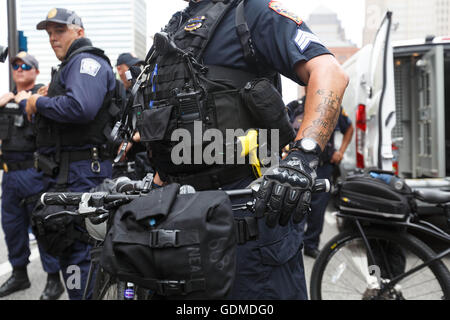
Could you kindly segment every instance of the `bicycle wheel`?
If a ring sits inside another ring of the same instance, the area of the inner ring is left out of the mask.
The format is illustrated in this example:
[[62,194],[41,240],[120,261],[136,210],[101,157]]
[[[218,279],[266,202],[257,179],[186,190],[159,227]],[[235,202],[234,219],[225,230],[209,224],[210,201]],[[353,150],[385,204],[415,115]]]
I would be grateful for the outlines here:
[[98,269],[96,276],[93,291],[93,300],[124,300],[125,282],[119,280],[113,277],[108,273],[101,268]]
[[[114,277],[105,271],[101,268],[99,268],[95,281],[93,292],[93,300],[125,300],[126,282],[118,279]],[[136,286],[134,288],[134,296],[133,300],[150,300],[152,296],[151,292],[147,289]]]
[[442,261],[436,261],[424,268],[404,278],[393,288],[382,295],[379,288],[387,285],[389,281],[431,259],[435,254],[427,245],[413,236],[406,233],[385,230],[369,229],[364,231],[373,251],[376,264],[375,266],[369,266],[366,246],[359,232],[350,230],[341,233],[336,236],[325,245],[315,263],[312,271],[310,284],[311,300],[331,300],[392,299],[431,300],[450,299],[450,274]]

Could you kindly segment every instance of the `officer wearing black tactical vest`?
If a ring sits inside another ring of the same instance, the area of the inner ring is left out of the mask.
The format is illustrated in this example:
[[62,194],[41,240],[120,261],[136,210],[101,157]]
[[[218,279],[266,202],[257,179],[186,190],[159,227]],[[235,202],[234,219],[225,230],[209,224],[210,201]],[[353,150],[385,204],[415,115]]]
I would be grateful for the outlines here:
[[[110,62],[102,50],[92,46],[91,41],[84,37],[84,28],[81,19],[75,12],[61,8],[50,9],[46,19],[37,24],[37,30],[46,30],[49,36],[49,40],[57,58],[62,62],[58,70],[52,72],[52,79],[46,96],[35,94],[27,100],[26,111],[30,119],[36,114],[37,142],[38,151],[36,162],[40,170],[44,171],[44,179],[49,189],[79,192],[89,190],[98,185],[105,179],[111,177],[112,167],[109,154],[104,154],[106,142],[111,130],[111,119],[119,110],[111,104],[116,82]],[[81,287],[67,287],[70,299],[81,299],[89,269],[91,244],[82,223],[77,222],[65,239],[61,239],[52,249],[57,253],[66,281],[73,271],[73,265],[79,266],[81,274]],[[41,236],[46,238],[43,230]],[[87,298],[91,297],[89,292]]]
[[[174,15],[162,33],[155,34],[154,45],[146,57],[148,79],[143,94],[143,111],[139,114],[138,127],[141,140],[147,144],[152,164],[158,173],[153,183],[159,185],[173,182],[192,185],[198,190],[244,188],[255,179],[250,166],[215,163],[196,162],[196,151],[204,152],[204,141],[191,145],[191,156],[186,148],[181,155],[172,154],[180,141],[172,141],[172,133],[181,128],[192,134],[209,129],[217,129],[225,135],[227,129],[279,129],[280,147],[295,139],[297,141],[287,157],[265,175],[256,202],[256,215],[264,219],[258,219],[259,238],[253,242],[254,228],[244,218],[252,214],[245,210],[234,213],[238,224],[237,273],[230,299],[307,299],[306,285],[301,252],[301,231],[298,224],[308,212],[318,155],[330,137],[339,113],[340,102],[349,79],[335,59],[299,17],[283,7],[279,1],[261,0],[191,0],[187,9]],[[304,123],[296,138],[288,121],[280,94],[279,73],[302,85],[308,84],[309,89]],[[174,161],[174,156],[179,156],[186,160],[181,163]]]
[[[36,79],[39,74],[39,64],[36,58],[27,52],[21,51],[11,60],[12,74],[15,85],[13,91],[0,97],[0,137],[2,141],[1,148],[2,153],[1,160],[1,166],[3,170],[2,187],[2,201],[1,220],[8,252],[8,257],[13,269],[12,276],[0,286],[0,297],[6,296],[20,290],[28,288],[31,284],[28,277],[27,270],[30,253],[29,237],[28,233],[30,222],[30,215],[39,195],[44,189],[42,174],[36,171],[34,167],[33,154],[36,150],[35,137],[32,123],[26,120],[24,113],[26,99],[41,88],[43,84],[36,84]],[[57,259],[47,254],[38,243],[43,269],[48,275],[45,288],[41,295],[40,300],[55,300],[65,291],[61,282],[59,272],[60,268]]]

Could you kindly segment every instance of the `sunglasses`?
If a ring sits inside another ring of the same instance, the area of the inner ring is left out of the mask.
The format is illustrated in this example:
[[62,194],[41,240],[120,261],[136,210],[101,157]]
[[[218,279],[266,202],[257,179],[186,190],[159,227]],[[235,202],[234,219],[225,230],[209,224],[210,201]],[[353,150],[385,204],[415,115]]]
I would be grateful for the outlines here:
[[24,64],[13,64],[12,66],[13,70],[19,70],[17,69],[22,68],[23,71],[28,71],[32,69],[33,67],[27,64],[23,63]]

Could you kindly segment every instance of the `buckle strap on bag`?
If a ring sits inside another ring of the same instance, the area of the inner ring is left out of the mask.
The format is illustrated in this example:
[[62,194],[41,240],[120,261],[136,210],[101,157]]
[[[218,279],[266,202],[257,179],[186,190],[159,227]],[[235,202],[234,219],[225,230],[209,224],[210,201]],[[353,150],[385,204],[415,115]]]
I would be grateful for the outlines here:
[[205,285],[205,279],[195,279],[191,280],[179,280],[175,281],[171,280],[156,280],[156,289],[157,293],[164,296],[179,295],[185,295],[189,293],[194,291],[205,290],[206,286]]
[[160,229],[156,230],[152,230],[150,234],[150,242],[149,244],[151,248],[157,248],[178,247],[198,244],[200,243],[199,236],[197,231],[173,230],[167,230]]

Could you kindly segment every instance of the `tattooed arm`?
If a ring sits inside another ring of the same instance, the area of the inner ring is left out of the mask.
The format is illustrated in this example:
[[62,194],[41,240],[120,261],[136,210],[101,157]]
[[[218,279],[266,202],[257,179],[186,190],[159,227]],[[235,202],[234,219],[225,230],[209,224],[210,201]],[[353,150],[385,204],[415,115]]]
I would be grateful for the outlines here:
[[323,55],[312,59],[307,62],[303,62],[296,65],[296,72],[302,81],[308,84],[304,118],[296,140],[299,140],[305,137],[313,138],[320,146],[323,150],[335,128],[339,115],[342,99],[349,80],[345,72],[332,55]]

